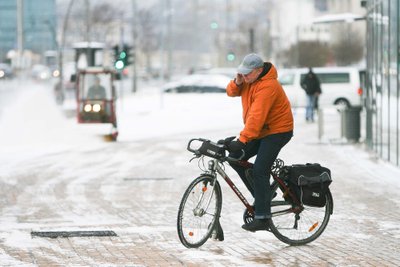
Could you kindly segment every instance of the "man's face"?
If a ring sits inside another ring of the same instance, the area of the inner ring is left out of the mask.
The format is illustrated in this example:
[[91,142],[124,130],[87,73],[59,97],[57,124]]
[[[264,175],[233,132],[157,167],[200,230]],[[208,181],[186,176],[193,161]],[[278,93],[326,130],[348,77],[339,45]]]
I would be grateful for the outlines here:
[[261,73],[262,72],[262,68],[256,68],[258,69],[253,69],[250,73],[246,74],[243,74],[243,77],[246,83],[253,83],[258,77]]

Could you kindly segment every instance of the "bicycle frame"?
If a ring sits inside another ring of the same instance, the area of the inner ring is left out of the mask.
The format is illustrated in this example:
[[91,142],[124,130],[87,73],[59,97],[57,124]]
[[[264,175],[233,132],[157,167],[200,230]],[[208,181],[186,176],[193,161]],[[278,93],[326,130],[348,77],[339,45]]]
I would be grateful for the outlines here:
[[213,159],[208,161],[208,171],[209,169],[211,175],[217,179],[217,177],[216,173],[218,173],[226,182],[235,193],[251,214],[254,215],[255,213],[254,208],[253,208],[245,197],[236,186],[232,180],[229,177],[221,166],[222,162],[216,159]]
[[[217,159],[213,159],[208,161],[208,169],[211,175],[217,179],[216,172],[222,177],[238,197],[247,209],[251,215],[255,216],[255,211],[252,205],[248,201],[245,197],[226,173],[221,166],[222,162]],[[282,214],[285,214],[289,212],[295,213],[299,213],[303,210],[302,206],[300,202],[297,198],[277,175],[271,172],[271,175],[276,183],[278,183],[280,187],[284,189],[284,194],[288,194],[294,202],[295,206],[291,208],[277,212],[273,212],[272,216],[278,216]],[[240,160],[236,162],[242,166],[248,168],[252,167],[252,163],[245,161]],[[275,204],[272,200],[271,206],[275,206],[283,204],[280,202],[276,202]]]
[[[272,217],[273,217],[289,213],[293,213],[297,214],[301,213],[304,209],[299,199],[292,192],[286,185],[281,178],[280,178],[275,174],[272,173],[271,175],[273,178],[275,183],[279,184],[279,188],[280,187],[284,195],[288,194],[293,201],[295,205],[288,209],[274,212],[271,213]],[[283,204],[286,204],[286,201],[271,201],[271,207],[274,206],[279,206]],[[282,190],[283,187],[284,190]]]

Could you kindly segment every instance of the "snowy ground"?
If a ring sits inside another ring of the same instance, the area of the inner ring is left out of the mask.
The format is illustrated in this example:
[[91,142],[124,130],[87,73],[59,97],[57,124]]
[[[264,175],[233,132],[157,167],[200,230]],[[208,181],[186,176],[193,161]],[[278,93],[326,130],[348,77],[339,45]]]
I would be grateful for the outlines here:
[[[135,96],[126,92],[118,102],[118,120],[120,134],[117,143],[105,142],[102,136],[110,132],[110,125],[79,125],[75,118],[66,115],[67,104],[63,107],[57,106],[53,98],[50,84],[40,84],[27,81],[12,85],[13,93],[3,93],[11,87],[0,83],[0,130],[0,170],[1,198],[0,265],[5,266],[127,266],[184,265],[245,266],[266,265],[283,266],[287,264],[297,266],[345,265],[362,266],[363,261],[375,265],[387,259],[386,266],[399,264],[400,230],[398,225],[400,200],[397,196],[400,188],[400,170],[375,158],[362,149],[362,145],[348,145],[340,137],[340,118],[335,109],[324,110],[324,137],[318,138],[318,125],[305,123],[302,109],[295,112],[296,125],[295,136],[280,156],[288,163],[319,162],[331,168],[334,179],[332,189],[335,200],[335,211],[325,234],[312,245],[299,248],[287,247],[271,235],[259,234],[249,235],[240,229],[243,208],[233,194],[224,186],[224,208],[222,220],[227,240],[222,243],[208,243],[200,250],[188,250],[181,246],[176,235],[176,214],[180,198],[185,188],[200,172],[194,163],[187,163],[191,155],[185,150],[189,138],[202,137],[215,140],[240,133],[242,127],[240,100],[221,94],[170,94],[160,95],[154,87],[143,87]],[[31,238],[30,231],[81,230],[114,230],[120,238],[85,238],[55,239]]]

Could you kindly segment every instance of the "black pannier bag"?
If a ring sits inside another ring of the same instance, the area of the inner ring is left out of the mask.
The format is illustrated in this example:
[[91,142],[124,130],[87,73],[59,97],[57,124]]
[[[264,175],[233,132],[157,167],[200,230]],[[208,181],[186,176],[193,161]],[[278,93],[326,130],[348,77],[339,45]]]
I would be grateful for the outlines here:
[[204,141],[199,149],[199,152],[203,155],[208,156],[214,158],[220,158],[225,157],[225,150],[223,146],[207,140],[208,141]]
[[332,181],[331,178],[331,173],[328,168],[324,167],[317,163],[309,163],[305,164],[298,164],[290,166],[288,178],[290,187],[298,197],[299,199],[304,205],[316,207],[324,207],[326,204],[326,194]]

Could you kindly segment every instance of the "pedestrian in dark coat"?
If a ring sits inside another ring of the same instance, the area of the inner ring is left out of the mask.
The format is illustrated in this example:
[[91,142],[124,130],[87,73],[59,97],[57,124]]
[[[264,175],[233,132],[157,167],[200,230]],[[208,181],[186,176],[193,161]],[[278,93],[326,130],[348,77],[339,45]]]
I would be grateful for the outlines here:
[[309,71],[301,82],[301,86],[305,91],[307,96],[306,117],[306,121],[314,122],[314,110],[317,106],[318,100],[319,95],[322,93],[320,85],[320,81],[316,74],[313,72],[312,68],[309,68]]

